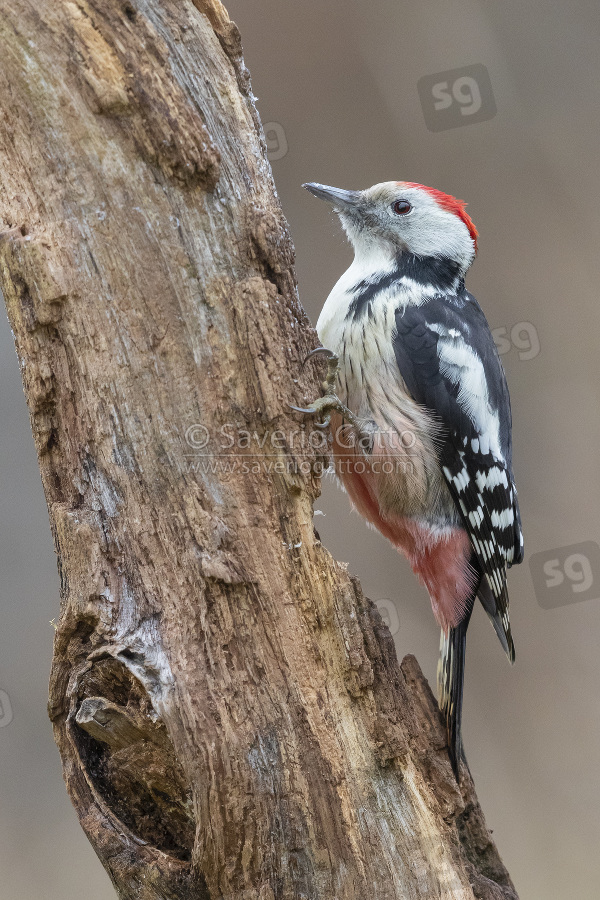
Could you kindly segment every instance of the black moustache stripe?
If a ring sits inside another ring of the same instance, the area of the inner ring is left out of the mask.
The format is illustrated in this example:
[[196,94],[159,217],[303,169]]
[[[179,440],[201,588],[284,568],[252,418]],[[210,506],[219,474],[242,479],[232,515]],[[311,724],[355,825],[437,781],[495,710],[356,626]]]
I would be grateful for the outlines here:
[[388,289],[403,278],[408,278],[421,285],[443,292],[454,289],[460,273],[460,265],[455,261],[447,258],[421,257],[410,254],[398,254],[393,270],[357,282],[349,291],[354,295],[345,319],[360,319],[365,313],[370,314],[373,302],[378,294]]

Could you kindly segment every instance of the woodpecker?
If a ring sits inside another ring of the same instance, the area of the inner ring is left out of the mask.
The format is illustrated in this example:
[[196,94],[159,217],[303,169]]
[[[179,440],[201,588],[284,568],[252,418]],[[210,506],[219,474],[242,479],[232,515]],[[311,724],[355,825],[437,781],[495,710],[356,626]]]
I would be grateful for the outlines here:
[[523,561],[523,536],[512,466],[512,419],[506,377],[485,315],[463,282],[477,252],[477,232],[463,202],[440,191],[410,182],[385,182],[363,191],[349,191],[309,182],[303,187],[333,207],[354,249],[354,261],[333,288],[318,319],[317,332],[330,361],[324,395],[301,412],[325,417],[323,426],[330,428],[336,471],[357,511],[403,553],[430,596],[434,616],[441,628],[438,696],[447,734],[450,761],[457,781],[462,758],[461,722],[467,629],[476,598],[480,600],[511,663],[515,657],[508,612],[507,568]]

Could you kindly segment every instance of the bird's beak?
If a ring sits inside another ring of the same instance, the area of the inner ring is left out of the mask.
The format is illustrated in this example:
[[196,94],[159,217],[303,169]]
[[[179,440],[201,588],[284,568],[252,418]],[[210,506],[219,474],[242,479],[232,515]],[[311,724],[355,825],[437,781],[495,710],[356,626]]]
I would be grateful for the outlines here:
[[341,212],[355,209],[360,199],[360,192],[356,191],[350,191],[324,185],[317,183],[306,183],[301,185],[318,198],[324,200],[332,205],[334,209]]

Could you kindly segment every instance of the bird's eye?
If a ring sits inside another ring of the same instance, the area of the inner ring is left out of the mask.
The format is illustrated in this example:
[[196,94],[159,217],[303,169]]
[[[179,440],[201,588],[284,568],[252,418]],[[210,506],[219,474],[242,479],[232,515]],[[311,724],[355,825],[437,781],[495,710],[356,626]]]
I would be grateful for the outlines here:
[[392,209],[395,214],[400,215],[405,215],[409,213],[413,207],[407,200],[401,199],[395,201],[392,205]]
[[408,201],[409,200],[397,200],[392,204],[392,208],[397,216],[405,216],[411,211],[412,207]]

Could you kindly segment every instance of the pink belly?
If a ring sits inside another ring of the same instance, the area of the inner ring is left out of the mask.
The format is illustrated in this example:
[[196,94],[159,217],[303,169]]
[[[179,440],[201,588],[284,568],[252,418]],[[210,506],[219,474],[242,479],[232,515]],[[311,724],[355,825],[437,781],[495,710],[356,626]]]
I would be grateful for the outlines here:
[[466,604],[476,585],[476,576],[469,564],[471,549],[468,533],[461,527],[445,528],[441,534],[414,519],[388,511],[382,512],[378,497],[385,492],[385,479],[390,478],[380,460],[349,449],[335,439],[335,428],[331,427],[334,438],[333,446],[336,470],[352,502],[360,514],[374,526],[406,556],[414,572],[429,593],[435,618],[445,632],[459,623],[464,616]]

